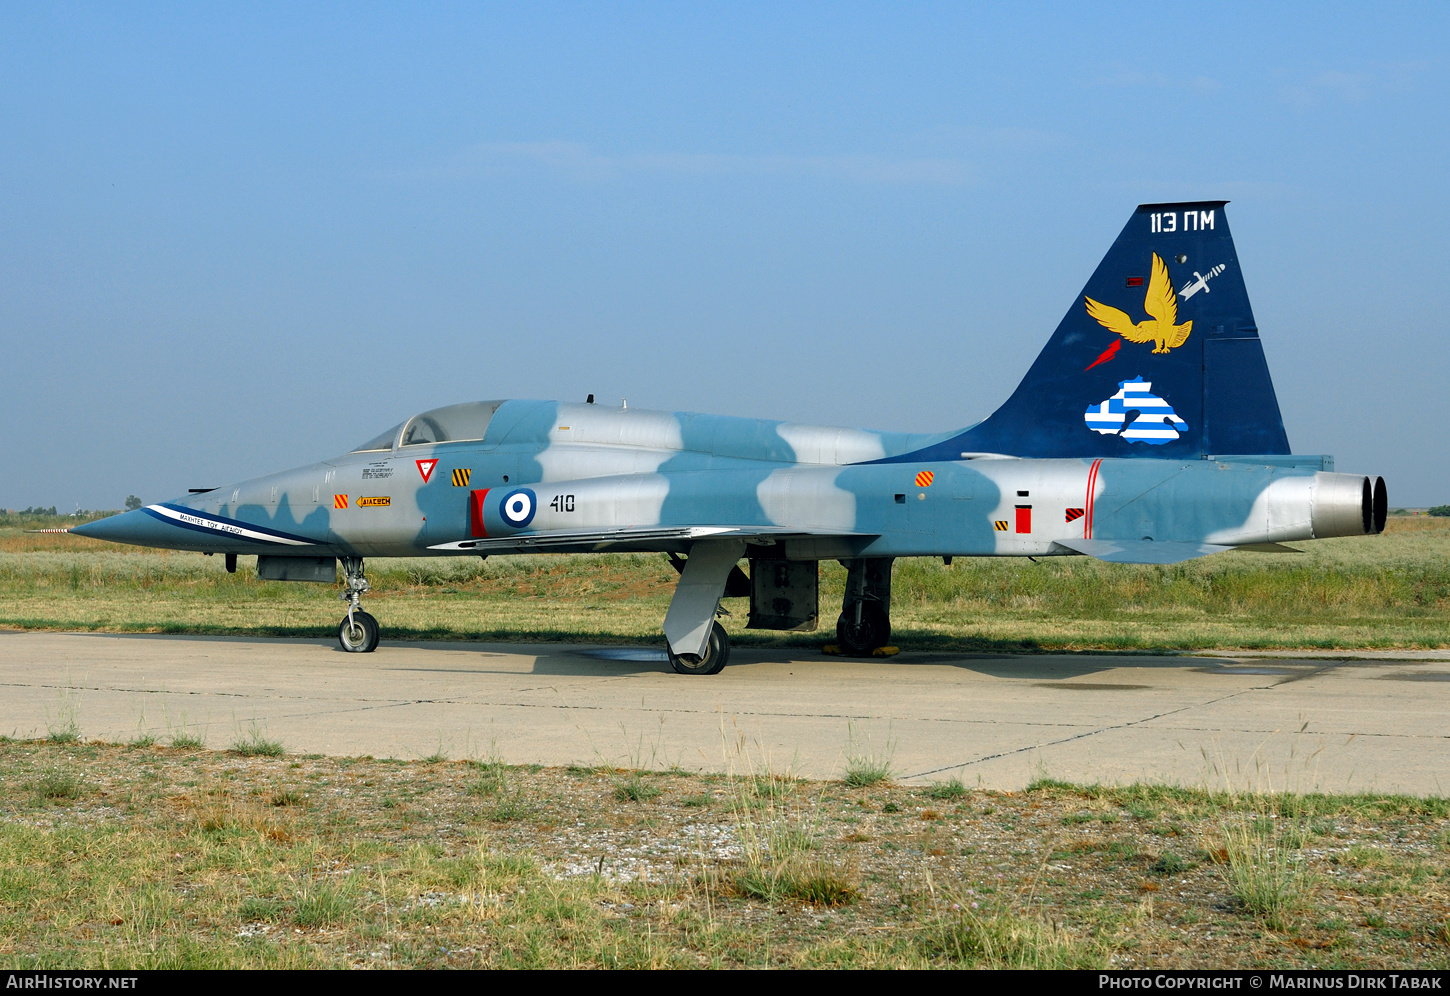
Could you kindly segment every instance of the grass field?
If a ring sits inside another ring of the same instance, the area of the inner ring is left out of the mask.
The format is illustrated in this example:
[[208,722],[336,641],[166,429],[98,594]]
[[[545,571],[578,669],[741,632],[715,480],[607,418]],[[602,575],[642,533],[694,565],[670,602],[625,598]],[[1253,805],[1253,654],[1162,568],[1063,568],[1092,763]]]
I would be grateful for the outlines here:
[[[1450,519],[1392,518],[1383,536],[1300,542],[1301,555],[1230,553],[1168,567],[1110,565],[1084,558],[958,559],[951,568],[927,559],[898,560],[894,584],[893,641],[909,649],[1443,648],[1450,645]],[[81,630],[305,636],[331,635],[343,608],[324,585],[259,581],[248,557],[234,576],[225,573],[220,557],[126,548],[70,536],[28,534],[16,524],[0,527],[0,626]],[[655,641],[677,576],[662,555],[595,555],[370,561],[367,607],[382,623],[385,639],[589,640],[599,642]],[[745,631],[746,600],[727,600],[726,626],[740,643],[808,645],[830,641],[845,574],[835,562],[822,564],[822,630],[812,635]]]
[[1301,967],[1450,967],[1450,802],[1440,799],[1203,792],[1161,787],[1095,788],[1042,782],[1021,793],[977,792],[952,781],[908,789],[863,769],[854,782],[806,782],[742,765],[736,777],[592,768],[513,768],[490,762],[277,756],[280,745],[218,753],[176,747],[0,741],[0,964],[8,968],[129,967]]

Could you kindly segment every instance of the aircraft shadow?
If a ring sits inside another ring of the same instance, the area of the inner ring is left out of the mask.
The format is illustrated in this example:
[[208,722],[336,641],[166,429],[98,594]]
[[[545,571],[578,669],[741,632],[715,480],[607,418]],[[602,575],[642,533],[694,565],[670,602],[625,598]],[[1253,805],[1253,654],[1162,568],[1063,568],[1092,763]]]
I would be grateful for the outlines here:
[[[776,664],[820,668],[822,674],[863,664],[890,671],[932,666],[957,668],[996,678],[1047,682],[1064,681],[1123,668],[1185,669],[1210,671],[1231,670],[1211,659],[1180,651],[1078,654],[1040,650],[1009,652],[976,651],[906,650],[895,657],[857,658],[821,654],[819,647],[799,646],[762,647],[738,645],[732,649],[730,667]],[[519,673],[513,668],[489,668],[488,655],[500,654],[535,656],[529,674],[583,677],[603,677],[672,672],[662,645],[601,646],[567,641],[524,642],[498,638],[449,641],[409,638],[409,633],[400,639],[384,640],[383,649],[391,646],[479,654],[472,666],[455,658],[448,664],[434,667],[418,664],[401,665],[388,670],[464,673]],[[155,633],[91,633],[76,635],[133,640],[200,641],[323,646],[341,657],[347,656],[334,639],[309,634],[265,635]],[[1291,675],[1306,666],[1275,659],[1271,673]],[[1250,669],[1234,667],[1232,673],[1250,673]]]
[[[864,664],[877,669],[906,671],[924,666],[949,667],[972,671],[989,677],[1053,682],[1113,671],[1123,667],[1190,670],[1217,669],[1219,665],[1204,658],[1186,656],[1018,654],[907,652],[889,658],[856,658],[826,655],[809,648],[781,648],[737,647],[732,649],[729,668],[775,664],[819,669],[823,675]],[[531,673],[578,676],[593,675],[606,676],[654,672],[667,673],[671,671],[664,649],[647,647],[573,647],[546,645],[539,647]]]

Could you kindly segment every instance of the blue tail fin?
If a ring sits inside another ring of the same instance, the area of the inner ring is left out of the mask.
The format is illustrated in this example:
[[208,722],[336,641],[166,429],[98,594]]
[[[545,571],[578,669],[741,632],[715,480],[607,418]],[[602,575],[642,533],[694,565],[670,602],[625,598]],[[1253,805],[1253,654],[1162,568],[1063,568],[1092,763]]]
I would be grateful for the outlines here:
[[1289,454],[1289,446],[1237,258],[1222,201],[1140,205],[1011,397],[991,417],[932,450],[942,459],[956,459],[961,452],[993,452],[1025,457],[1129,457],[1196,458],[1210,454]]

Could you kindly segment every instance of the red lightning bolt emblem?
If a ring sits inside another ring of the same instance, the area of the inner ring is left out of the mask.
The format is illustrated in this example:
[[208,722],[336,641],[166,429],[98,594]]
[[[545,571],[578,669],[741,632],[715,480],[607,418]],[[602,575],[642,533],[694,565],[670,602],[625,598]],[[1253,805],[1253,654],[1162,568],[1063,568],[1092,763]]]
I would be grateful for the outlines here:
[[1104,363],[1114,358],[1120,347],[1122,340],[1118,339],[1113,341],[1111,345],[1097,357],[1097,359],[1085,369],[1085,372],[1100,364]]

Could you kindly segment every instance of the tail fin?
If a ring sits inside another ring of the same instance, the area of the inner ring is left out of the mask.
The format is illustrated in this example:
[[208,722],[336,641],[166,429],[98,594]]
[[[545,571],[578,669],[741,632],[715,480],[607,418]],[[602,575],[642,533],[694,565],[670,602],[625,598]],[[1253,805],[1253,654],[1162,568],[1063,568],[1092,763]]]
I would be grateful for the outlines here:
[[1288,454],[1290,450],[1229,229],[1223,201],[1140,205],[1013,394],[991,417],[936,448],[946,460],[972,450],[1028,457],[1133,457],[1196,458],[1211,454]]

